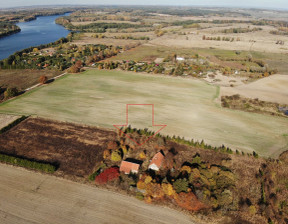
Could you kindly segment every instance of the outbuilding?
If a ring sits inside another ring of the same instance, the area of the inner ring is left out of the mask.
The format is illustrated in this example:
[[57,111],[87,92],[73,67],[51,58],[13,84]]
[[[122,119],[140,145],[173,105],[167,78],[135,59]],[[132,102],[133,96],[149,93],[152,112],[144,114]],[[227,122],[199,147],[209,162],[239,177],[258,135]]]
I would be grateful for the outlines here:
[[148,168],[153,170],[158,171],[161,167],[165,157],[163,152],[161,151],[160,151],[154,155],[150,163]]
[[127,159],[128,160],[123,160],[121,163],[120,168],[120,172],[125,172],[123,173],[128,174],[132,173],[137,174],[139,170],[141,163],[136,160],[132,160],[131,158],[131,160]]

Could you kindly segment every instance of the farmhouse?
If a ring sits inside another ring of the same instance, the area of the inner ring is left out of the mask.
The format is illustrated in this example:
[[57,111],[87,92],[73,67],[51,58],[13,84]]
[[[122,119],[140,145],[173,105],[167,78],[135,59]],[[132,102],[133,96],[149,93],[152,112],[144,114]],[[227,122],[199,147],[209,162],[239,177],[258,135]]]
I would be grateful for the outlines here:
[[124,172],[126,174],[132,173],[136,173],[137,174],[139,170],[141,163],[142,162],[137,160],[131,159],[126,159],[124,162],[124,159],[121,163],[120,168],[120,172]]
[[153,170],[158,171],[160,168],[164,160],[164,155],[162,151],[159,151],[159,152],[155,154],[150,163],[148,168]]

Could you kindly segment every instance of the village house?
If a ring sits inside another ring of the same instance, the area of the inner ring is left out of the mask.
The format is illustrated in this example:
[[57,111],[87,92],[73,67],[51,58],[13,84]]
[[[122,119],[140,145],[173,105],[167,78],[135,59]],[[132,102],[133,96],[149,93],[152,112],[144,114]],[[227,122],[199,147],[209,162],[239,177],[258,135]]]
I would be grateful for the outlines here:
[[120,172],[125,172],[123,173],[128,174],[132,173],[137,174],[139,170],[141,164],[140,162],[142,161],[139,161],[131,159],[126,159],[121,162],[120,168]]
[[165,157],[162,151],[159,151],[159,152],[155,154],[150,163],[148,168],[153,170],[158,171],[161,167]]

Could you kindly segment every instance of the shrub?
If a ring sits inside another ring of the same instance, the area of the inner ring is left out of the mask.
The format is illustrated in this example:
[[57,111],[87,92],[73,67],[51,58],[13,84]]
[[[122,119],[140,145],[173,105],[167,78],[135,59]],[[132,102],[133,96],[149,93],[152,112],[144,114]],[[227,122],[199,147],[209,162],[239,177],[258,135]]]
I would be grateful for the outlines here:
[[175,189],[176,193],[185,192],[187,192],[188,188],[188,182],[186,178],[182,178],[184,179],[177,179],[173,184],[173,188]]
[[149,182],[151,183],[147,184],[145,189],[146,191],[146,195],[147,195],[153,198],[157,198],[160,199],[164,197],[164,193],[162,188],[160,184],[156,183]]
[[96,184],[105,184],[109,181],[110,181],[114,180],[118,178],[120,174],[119,172],[119,168],[117,167],[112,167],[110,168],[109,168],[105,170],[96,177],[95,180]]
[[41,75],[39,79],[39,83],[41,84],[45,84],[46,83],[48,79],[47,76],[43,75]]
[[144,196],[141,192],[137,192],[135,196],[137,199],[143,201],[144,200]]
[[161,186],[164,193],[166,195],[170,196],[175,194],[175,192],[172,185],[169,183],[162,183]]
[[122,160],[122,156],[120,151],[118,150],[116,150],[112,152],[111,156],[111,160],[115,162],[120,161]]
[[187,193],[183,193],[183,192],[175,196],[175,200],[178,205],[183,208],[190,211],[198,211],[206,207],[205,206],[205,205],[197,199],[197,197],[191,192]]
[[228,171],[221,171],[217,177],[216,181],[217,185],[217,188],[222,188],[222,189],[226,188],[230,186],[233,186],[235,183],[235,178],[233,174],[234,173],[232,173]]
[[254,205],[250,205],[252,206],[249,206],[249,211],[250,215],[255,215],[257,211],[256,207]]
[[227,189],[225,189],[220,195],[216,195],[217,197],[217,201],[218,199],[219,206],[226,206],[230,205],[233,201],[233,196],[231,191]]
[[253,156],[256,158],[260,157],[259,156],[254,150],[253,152]]
[[105,167],[106,169],[106,165],[107,164],[103,163],[101,164],[97,167],[95,172],[91,174],[88,178],[90,181],[94,181],[97,175],[98,176]]
[[180,171],[183,172],[187,172],[189,175],[191,172],[191,168],[188,166],[184,165],[184,167],[183,165]]
[[8,87],[6,91],[4,93],[4,98],[7,99],[14,97],[18,95],[18,89],[16,88],[12,88]]
[[74,73],[79,73],[80,72],[80,68],[79,68],[75,65],[74,65],[70,67],[69,72]]

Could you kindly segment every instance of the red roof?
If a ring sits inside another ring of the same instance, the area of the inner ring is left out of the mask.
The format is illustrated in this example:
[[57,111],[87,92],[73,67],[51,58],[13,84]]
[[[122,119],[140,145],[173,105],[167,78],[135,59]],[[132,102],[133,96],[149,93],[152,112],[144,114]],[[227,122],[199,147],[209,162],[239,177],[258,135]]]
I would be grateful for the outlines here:
[[149,167],[154,164],[159,168],[160,168],[164,159],[164,156],[162,152],[159,152],[155,154],[151,161],[149,165]]
[[128,161],[122,161],[120,167],[120,172],[124,172],[125,174],[129,174],[130,172],[134,173],[138,173],[138,172],[140,165],[140,164],[135,163]]

